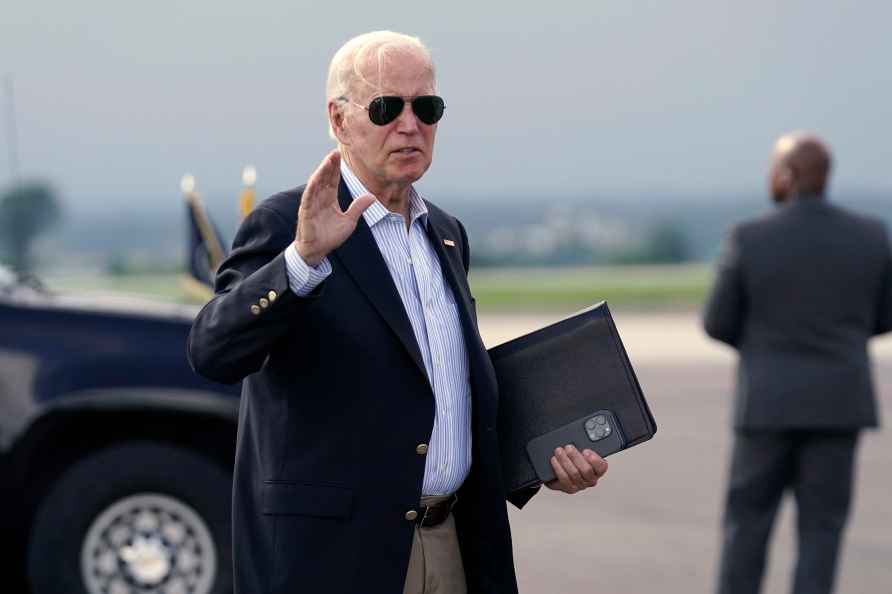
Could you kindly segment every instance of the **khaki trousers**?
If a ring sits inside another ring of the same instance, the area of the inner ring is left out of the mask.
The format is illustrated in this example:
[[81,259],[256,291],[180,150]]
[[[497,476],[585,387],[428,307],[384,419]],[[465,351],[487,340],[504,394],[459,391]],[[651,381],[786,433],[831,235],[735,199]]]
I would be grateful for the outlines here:
[[[443,523],[432,527],[420,527],[416,526],[403,594],[467,594],[466,580],[459,547],[454,517],[451,513]],[[447,497],[422,497],[421,504],[430,506],[445,500]]]

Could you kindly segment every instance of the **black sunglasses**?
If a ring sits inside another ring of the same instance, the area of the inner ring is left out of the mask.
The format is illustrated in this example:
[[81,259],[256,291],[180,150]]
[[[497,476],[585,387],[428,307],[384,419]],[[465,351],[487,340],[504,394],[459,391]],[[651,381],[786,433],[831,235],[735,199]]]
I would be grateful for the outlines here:
[[[405,105],[404,98],[397,96],[380,96],[373,99],[368,106],[363,106],[351,101],[355,105],[368,111],[370,121],[379,126],[384,126],[394,121],[402,112]],[[411,101],[412,111],[421,122],[427,125],[435,124],[444,116],[445,102],[441,97],[433,95],[423,95],[415,97]],[[345,96],[341,98],[349,101]]]

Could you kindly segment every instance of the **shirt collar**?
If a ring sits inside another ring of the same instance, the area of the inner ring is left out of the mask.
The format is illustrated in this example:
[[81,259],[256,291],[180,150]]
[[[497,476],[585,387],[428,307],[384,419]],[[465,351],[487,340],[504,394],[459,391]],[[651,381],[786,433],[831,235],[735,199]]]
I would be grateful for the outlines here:
[[[409,201],[410,219],[413,224],[418,218],[426,229],[428,222],[428,209],[423,199],[416,191],[413,185],[409,188]],[[370,193],[364,185],[352,171],[343,158],[340,165],[341,175],[353,199],[359,196]],[[369,208],[363,212],[363,217],[370,228],[391,214],[397,214],[391,212],[376,199]]]

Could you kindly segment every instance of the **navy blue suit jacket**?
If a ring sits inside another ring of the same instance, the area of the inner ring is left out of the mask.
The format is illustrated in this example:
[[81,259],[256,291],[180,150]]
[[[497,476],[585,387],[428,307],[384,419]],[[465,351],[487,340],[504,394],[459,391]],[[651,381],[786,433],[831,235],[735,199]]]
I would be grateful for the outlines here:
[[[187,346],[192,366],[205,377],[224,382],[243,381],[233,492],[233,535],[236,591],[241,594],[290,593],[397,594],[403,590],[414,526],[403,517],[420,498],[426,457],[416,453],[416,445],[429,442],[434,419],[434,398],[411,326],[389,272],[364,219],[345,243],[328,255],[334,271],[310,296],[301,299],[289,290],[284,251],[293,241],[302,187],[275,195],[258,206],[242,223],[231,252],[218,271],[215,297],[198,313]],[[462,488],[454,511],[470,593],[513,593],[517,590],[497,437],[498,391],[494,371],[477,329],[474,303],[466,278],[470,258],[466,233],[459,221],[429,203],[429,238],[440,260],[443,273],[456,298],[469,361],[472,396],[472,469]],[[345,209],[352,199],[342,181],[338,199]],[[255,313],[262,297],[270,304]],[[521,507],[531,492],[513,502]]]

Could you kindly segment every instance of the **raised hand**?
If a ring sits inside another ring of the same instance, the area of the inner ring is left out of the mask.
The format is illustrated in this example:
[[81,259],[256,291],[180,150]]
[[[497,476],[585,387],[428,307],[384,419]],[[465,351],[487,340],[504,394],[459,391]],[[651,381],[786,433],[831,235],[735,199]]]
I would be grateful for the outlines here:
[[327,254],[342,244],[354,231],[360,216],[376,199],[369,193],[354,199],[346,212],[342,211],[338,201],[338,188],[340,180],[340,154],[336,149],[328,154],[311,176],[303,193],[296,226],[295,247],[302,258],[309,266],[317,266]]

